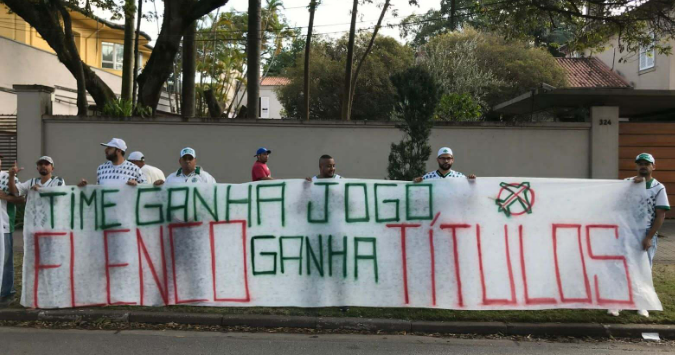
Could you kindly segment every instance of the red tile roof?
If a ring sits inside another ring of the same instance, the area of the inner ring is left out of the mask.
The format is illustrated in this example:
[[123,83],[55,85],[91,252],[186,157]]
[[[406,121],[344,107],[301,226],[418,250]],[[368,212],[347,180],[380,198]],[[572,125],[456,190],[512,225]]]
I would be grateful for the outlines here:
[[266,77],[261,81],[261,86],[282,86],[287,85],[291,82],[288,78],[282,77]]
[[567,71],[567,77],[568,87],[583,88],[627,88],[632,86],[626,80],[616,73],[612,71],[609,67],[597,58],[556,58],[558,65]]

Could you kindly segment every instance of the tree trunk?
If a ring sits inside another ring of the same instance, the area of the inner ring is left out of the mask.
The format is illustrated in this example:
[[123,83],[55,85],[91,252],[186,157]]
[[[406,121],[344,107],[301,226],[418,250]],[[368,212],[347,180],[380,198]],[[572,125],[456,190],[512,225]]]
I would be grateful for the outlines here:
[[209,90],[204,90],[204,100],[207,102],[209,114],[211,118],[219,118],[222,114],[222,110],[216,98],[212,89],[207,89]]
[[[72,60],[72,69],[71,71],[76,80],[77,86],[77,98],[78,116],[88,116],[88,102],[86,90],[86,82],[82,60]],[[61,14],[65,35],[65,46],[71,57],[75,56],[80,57],[76,46],[74,42],[74,37],[72,31],[72,23],[70,15],[66,8],[61,3],[56,3],[58,9]]]
[[354,97],[356,86],[357,80],[361,69],[367,57],[373,48],[375,39],[381,27],[382,22],[385,15],[390,5],[391,0],[386,0],[384,4],[379,18],[367,48],[358,64],[353,77],[351,84],[351,89],[349,97],[349,108],[348,106],[349,117],[351,117],[352,105]]
[[174,60],[179,49],[180,40],[191,24],[201,17],[215,9],[226,4],[229,0],[164,0],[164,16],[160,33],[151,56],[138,80],[139,86],[139,101],[142,105],[150,107],[155,111],[159,101],[162,87],[173,71]]
[[310,16],[305,50],[304,71],[304,119],[309,121],[310,117],[310,53],[314,19],[317,4],[317,0],[311,0],[310,5]]
[[450,27],[451,31],[455,31],[456,29],[457,24],[456,11],[456,0],[451,0],[450,19]]
[[351,88],[352,72],[354,51],[355,33],[358,5],[358,0],[354,0],[353,3],[352,15],[350,29],[348,46],[347,51],[347,59],[345,77],[344,86],[345,84],[342,100],[341,120],[350,120],[349,103]]
[[247,72],[247,108],[248,118],[258,119],[259,115],[260,77],[261,34],[261,0],[249,0],[248,23],[248,53]]
[[182,116],[186,118],[195,116],[195,86],[196,64],[196,44],[195,40],[196,32],[196,22],[194,22],[185,34],[183,41],[183,64],[182,103]]
[[[63,63],[77,81],[78,95],[77,99],[78,115],[87,115],[87,90],[95,101],[100,111],[107,102],[117,98],[113,92],[81,59],[74,40],[70,15],[68,11],[60,0],[55,0],[36,2],[31,2],[23,0],[3,0],[4,4],[36,30],[55,52],[60,62]],[[63,27],[60,21],[63,17]]]
[[125,0],[124,11],[125,19],[124,42],[123,64],[122,77],[122,81],[121,100],[132,101],[132,96],[134,75],[133,71],[135,59],[134,56],[134,46],[135,16],[136,7],[135,0]]
[[142,63],[139,57],[140,54],[139,49],[140,35],[140,31],[142,16],[142,12],[143,4],[144,0],[139,0],[136,29],[134,45],[134,59],[133,83],[132,98],[135,108],[137,99],[137,79],[139,72],[139,68]]

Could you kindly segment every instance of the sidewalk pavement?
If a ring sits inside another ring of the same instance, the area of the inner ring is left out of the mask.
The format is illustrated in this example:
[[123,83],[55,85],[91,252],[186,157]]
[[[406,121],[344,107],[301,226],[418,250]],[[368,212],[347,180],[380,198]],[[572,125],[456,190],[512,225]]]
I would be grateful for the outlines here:
[[[658,247],[654,262],[658,264],[675,264],[675,219],[667,219],[659,232],[660,237],[658,243]],[[15,252],[23,252],[23,230],[16,230],[13,236],[14,240],[14,248]]]
[[159,312],[112,310],[104,309],[39,310],[9,309],[0,310],[0,321],[19,322],[72,322],[81,324],[88,323],[116,323],[120,324],[131,323],[162,324],[172,323],[186,325],[262,328],[284,328],[351,331],[381,333],[464,334],[516,336],[542,336],[592,338],[642,338],[642,333],[658,333],[662,339],[675,339],[675,325],[645,324],[556,323],[517,323],[495,322],[459,322],[415,321],[391,319],[290,316],[252,315],[232,315],[174,312]]

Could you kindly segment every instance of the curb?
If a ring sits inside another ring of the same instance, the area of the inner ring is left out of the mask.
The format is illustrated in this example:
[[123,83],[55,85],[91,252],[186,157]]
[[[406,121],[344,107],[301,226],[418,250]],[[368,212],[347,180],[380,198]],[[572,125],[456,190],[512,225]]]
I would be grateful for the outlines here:
[[162,324],[171,323],[191,325],[230,326],[243,326],[259,328],[293,328],[338,329],[374,332],[380,331],[391,332],[458,334],[474,334],[483,335],[498,334],[508,336],[553,336],[607,338],[611,337],[632,338],[642,338],[642,332],[657,333],[664,339],[675,339],[675,325],[643,324],[558,323],[526,323],[413,321],[390,319],[322,317],[258,315],[229,315],[198,313],[130,311],[94,309],[57,310],[0,309],[0,321],[11,321],[28,322],[33,321],[56,322],[107,322]]

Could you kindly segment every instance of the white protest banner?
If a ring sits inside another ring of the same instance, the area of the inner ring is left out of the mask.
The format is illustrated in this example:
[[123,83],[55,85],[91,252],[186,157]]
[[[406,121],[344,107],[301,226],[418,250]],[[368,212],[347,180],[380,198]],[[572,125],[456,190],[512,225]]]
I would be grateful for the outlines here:
[[235,185],[189,185],[97,187],[67,187],[44,189],[30,196],[25,216],[25,249],[22,302],[25,307],[48,308],[114,305],[288,306],[309,307],[338,306],[415,307],[481,310],[492,309],[601,308],[662,310],[653,286],[647,255],[640,246],[648,216],[641,201],[648,197],[644,185],[625,181],[553,179],[480,178],[473,182],[460,178],[416,184],[396,181],[358,180],[325,180],[313,183],[299,180],[272,181]]

